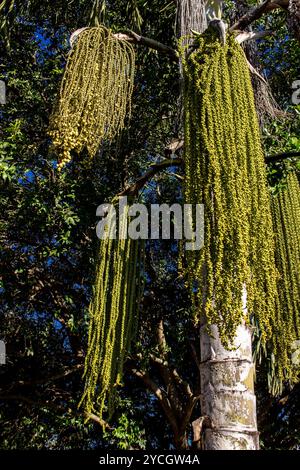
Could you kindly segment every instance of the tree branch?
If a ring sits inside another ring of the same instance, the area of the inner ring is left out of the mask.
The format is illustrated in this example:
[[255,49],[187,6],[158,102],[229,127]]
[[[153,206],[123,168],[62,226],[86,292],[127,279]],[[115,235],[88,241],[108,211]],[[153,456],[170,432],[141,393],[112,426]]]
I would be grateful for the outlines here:
[[[163,53],[171,57],[174,61],[178,61],[178,54],[176,50],[172,48],[153,39],[144,37],[132,31],[128,31],[128,33],[119,33],[113,34],[113,37],[121,41],[125,41],[145,46]],[[84,30],[89,29],[86,27],[77,30],[72,33],[70,37],[70,43],[71,47],[73,47],[78,37]]]
[[192,391],[190,386],[189,383],[183,380],[177,371],[174,367],[170,367],[168,362],[159,358],[158,358],[152,354],[151,353],[150,357],[152,361],[162,367],[168,368],[168,372],[173,378],[175,382],[179,385],[186,396],[189,400],[199,399],[200,395],[199,394],[195,395]]
[[288,0],[276,0],[276,2],[269,0],[265,0],[264,2],[255,7],[251,9],[245,14],[233,25],[229,29],[229,31],[239,30],[243,30],[252,23],[257,20],[261,18],[265,13],[274,9],[281,8],[286,8],[288,5]]
[[142,36],[130,30],[127,34],[121,33],[117,33],[113,35],[115,37],[120,40],[126,40],[127,42],[131,42],[136,44],[145,46],[163,53],[171,57],[174,61],[178,61],[178,52],[174,49],[153,39]]
[[150,170],[149,170],[133,184],[117,195],[120,196],[134,196],[138,194],[138,193],[150,179],[152,179],[156,174],[165,169],[174,166],[181,166],[183,163],[182,159],[170,159],[162,161],[162,162],[151,165]]
[[31,381],[23,381],[21,380],[15,383],[15,385],[33,385],[46,384],[46,383],[55,381],[65,377],[77,371],[82,369],[84,366],[84,364],[78,364],[70,368],[66,368],[62,371],[55,375],[46,377],[44,378],[38,379]]
[[179,421],[181,416],[182,410],[182,404],[178,394],[174,380],[174,377],[169,366],[168,359],[168,353],[167,344],[164,331],[164,324],[163,319],[160,319],[158,323],[156,332],[157,336],[157,340],[158,348],[161,358],[159,358],[152,354],[149,355],[152,361],[158,365],[160,372],[162,378],[164,382],[169,400],[174,413]]
[[181,377],[175,368],[172,368],[171,370],[172,376],[173,374],[174,379],[177,383],[182,389],[188,398],[194,400],[192,399],[197,399],[200,397],[198,396],[196,397],[193,393],[189,384],[189,383],[182,379]]
[[174,433],[177,434],[178,432],[178,426],[176,418],[171,407],[168,399],[161,388],[151,379],[148,373],[132,368],[131,371],[135,376],[141,379],[149,390],[157,397],[160,404],[165,413],[168,420],[172,428]]
[[[184,160],[180,158],[174,159],[169,159],[159,163],[151,165],[150,171],[148,171],[134,183],[122,191],[118,196],[124,196],[128,195],[133,196],[137,195],[138,193],[144,186],[148,181],[161,171],[173,166],[183,166]],[[300,157],[300,152],[287,152],[265,157],[265,162],[268,163],[294,157]]]
[[7,401],[5,400],[21,401],[28,404],[28,405],[35,406],[41,408],[45,407],[46,408],[54,409],[62,411],[66,411],[64,407],[55,403],[47,401],[48,402],[37,401],[39,400],[34,400],[22,395],[0,395],[0,401],[3,400]]
[[255,68],[248,60],[245,56],[245,58],[247,63],[250,71],[253,75],[255,75],[266,85],[268,85],[267,81],[264,78]]
[[140,378],[144,382],[148,389],[150,389],[158,399],[160,402],[164,402],[166,399],[166,397],[163,392],[161,388],[152,380],[147,372],[138,370],[139,369],[133,368],[132,367],[131,371],[136,377]]
[[194,397],[190,398],[186,407],[186,411],[181,422],[180,428],[182,433],[183,432],[184,432],[189,424],[191,419],[192,414],[195,406],[200,397]]
[[[133,43],[138,45],[142,45],[167,55],[174,61],[178,62],[179,54],[177,50],[154,39],[142,36],[133,31],[129,31],[126,33],[118,33],[112,34],[116,39]],[[289,0],[267,0],[258,6],[251,9],[237,21],[234,25],[230,27],[229,31],[239,30],[243,30],[253,22],[262,17],[263,14],[274,9],[281,8],[288,9]],[[89,28],[85,27],[73,32],[70,37],[70,44],[72,48],[80,34],[80,33]],[[268,34],[263,32],[258,36],[244,39],[242,40],[255,39],[259,37],[263,37]]]
[[236,38],[235,38],[238,43],[241,44],[246,41],[255,40],[260,39],[267,36],[274,35],[274,32],[270,30],[265,30],[263,31],[255,31],[243,32],[237,35]]
[[159,358],[151,354],[150,358],[158,367],[160,374],[165,386],[166,390],[166,395],[168,398],[169,402],[174,414],[180,423],[183,410],[183,406],[178,394],[174,380],[173,381],[174,377],[167,361]]
[[[0,395],[0,401],[2,400],[7,401],[5,400],[20,401],[26,403],[31,406],[43,408],[53,409],[63,413],[70,413],[74,414],[78,416],[82,416],[82,412],[71,410],[64,407],[55,403],[47,401],[45,402],[34,400],[22,395]],[[108,423],[101,419],[93,413],[84,413],[84,417],[92,420],[103,427],[110,430],[113,429]]]
[[101,425],[101,427],[111,430],[113,429],[107,422],[101,419],[96,415],[92,413],[84,413],[84,415],[86,418],[91,420],[95,422],[100,425]]
[[266,163],[271,163],[275,162],[289,158],[300,157],[300,152],[286,152],[282,153],[276,154],[272,156],[267,156],[265,159]]
[[157,337],[159,350],[161,354],[164,359],[166,358],[167,346],[164,330],[164,324],[162,319],[160,319],[160,320],[157,327]]

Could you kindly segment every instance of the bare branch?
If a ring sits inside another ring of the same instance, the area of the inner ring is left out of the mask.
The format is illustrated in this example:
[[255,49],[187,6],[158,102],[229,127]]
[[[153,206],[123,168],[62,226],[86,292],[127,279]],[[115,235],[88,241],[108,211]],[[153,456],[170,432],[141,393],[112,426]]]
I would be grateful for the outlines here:
[[177,434],[178,432],[178,426],[176,418],[173,412],[172,408],[166,395],[163,391],[150,377],[148,373],[132,368],[131,371],[135,376],[140,378],[144,383],[149,390],[157,397],[160,404],[172,428],[174,433]]
[[[172,368],[171,372],[178,385],[180,385],[183,390],[188,398],[191,399],[196,398],[194,395],[188,382],[184,381],[180,376],[176,369],[174,368]],[[197,398],[199,398],[198,396]]]
[[[71,413],[79,416],[83,415],[79,411],[75,411],[68,409],[67,410],[62,406],[47,400],[46,402],[31,399],[25,396],[21,395],[0,395],[0,400],[9,400],[23,402],[35,407],[53,409],[63,413]],[[85,418],[90,419],[99,424],[104,428],[109,429],[109,430],[113,429],[108,423],[101,419],[93,413],[84,413]]]
[[133,368],[132,367],[131,371],[135,376],[141,379],[146,384],[147,388],[153,392],[160,402],[162,402],[166,400],[166,396],[160,387],[152,380],[147,372],[138,370],[139,369]]
[[[123,33],[117,33],[112,35],[116,38],[121,41],[125,41],[145,46],[163,53],[171,57],[174,61],[178,61],[178,54],[176,50],[172,48],[153,39],[144,37],[130,30],[127,34]],[[70,44],[72,48],[78,38],[78,37],[84,30],[89,29],[86,27],[77,30],[72,33],[70,37]]]
[[161,359],[151,354],[150,357],[159,367],[160,373],[165,385],[168,397],[170,401],[171,406],[177,418],[180,418],[182,411],[182,404],[177,391],[175,382],[174,381],[174,377],[169,366],[167,355],[168,351],[167,346],[164,330],[164,323],[161,318],[156,328],[158,349],[161,356]]
[[161,318],[157,327],[157,334],[158,344],[160,352],[164,358],[166,355],[167,349],[167,345],[164,330],[164,324],[162,319]]
[[198,399],[201,397],[198,395],[194,395],[191,389],[189,384],[181,378],[181,377],[175,368],[169,366],[169,363],[165,360],[159,358],[152,354],[151,353],[150,357],[152,361],[160,366],[160,367],[168,369],[168,372],[170,376],[172,376],[175,381],[181,388],[185,394],[188,399]]
[[182,418],[180,427],[181,431],[181,432],[185,431],[190,422],[193,411],[196,404],[200,397],[195,396],[195,397],[190,398],[187,405],[185,409],[185,413]]
[[272,0],[270,5],[269,6],[269,10],[278,9],[276,8],[281,8],[287,10],[289,6],[289,0]]
[[248,60],[249,59],[246,59],[250,72],[255,75],[266,85],[268,85],[267,81],[265,79],[255,68]]
[[107,422],[101,419],[96,415],[92,413],[85,413],[84,415],[86,418],[91,420],[95,422],[101,426],[103,428],[111,430],[113,429]]
[[271,163],[275,162],[289,158],[295,158],[295,157],[299,158],[300,156],[300,152],[284,152],[286,153],[282,153],[276,154],[272,156],[267,156],[265,160],[266,160],[266,163]]
[[270,11],[275,9],[282,8],[286,9],[288,6],[288,0],[278,0],[274,1],[270,0],[265,0],[264,2],[255,7],[251,9],[237,21],[234,25],[230,27],[229,31],[240,30],[244,30],[248,26],[255,21],[259,19],[266,13]]
[[236,37],[236,41],[240,44],[241,44],[246,41],[260,39],[267,36],[274,35],[274,32],[270,30],[267,30],[263,31],[257,31],[243,32],[237,35]]
[[52,376],[50,376],[30,381],[23,381],[21,380],[15,383],[15,385],[33,385],[46,384],[46,383],[55,381],[68,376],[68,375],[72,374],[77,371],[82,369],[84,366],[84,364],[78,364],[70,368],[66,368],[60,372]]
[[129,42],[132,42],[136,44],[145,46],[163,53],[171,57],[173,60],[178,61],[179,55],[178,57],[178,52],[174,49],[153,39],[144,37],[132,31],[129,31],[128,34],[118,33],[113,36],[121,40],[125,40]]
[[[171,159],[165,160],[161,163],[153,164],[148,172],[147,172],[140,178],[134,183],[117,195],[121,196],[130,195],[135,196],[144,186],[148,181],[161,171],[173,166],[183,166],[184,162],[180,157],[175,159]],[[289,152],[271,156],[265,156],[265,162],[268,163],[281,160],[287,158],[296,157],[300,156],[300,152]],[[261,76],[253,66],[248,62],[249,66],[251,72],[260,78],[264,82],[266,83],[265,79]],[[181,141],[181,146],[183,146],[185,142]]]
[[182,148],[184,144],[184,140],[180,139],[176,138],[178,139],[173,139],[169,145],[165,148],[165,156],[167,157],[171,157],[172,154],[178,155],[179,152]]
[[143,188],[146,183],[153,178],[156,174],[165,169],[174,166],[181,166],[183,163],[182,159],[177,159],[165,160],[159,163],[151,165],[150,170],[147,172],[133,184],[117,195],[122,196],[133,196],[137,195],[139,191]]
[[168,362],[167,361],[157,357],[158,356],[156,356],[152,354],[150,354],[150,357],[153,362],[159,365],[166,367],[168,366]]

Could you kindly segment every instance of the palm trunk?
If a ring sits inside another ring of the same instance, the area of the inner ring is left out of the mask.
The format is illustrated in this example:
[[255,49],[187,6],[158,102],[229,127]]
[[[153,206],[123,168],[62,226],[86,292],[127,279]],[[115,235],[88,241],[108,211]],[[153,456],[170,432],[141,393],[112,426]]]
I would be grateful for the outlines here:
[[204,450],[258,450],[259,446],[256,415],[256,400],[254,392],[254,365],[252,359],[251,330],[244,324],[238,328],[235,340],[236,350],[228,351],[222,346],[216,326],[210,327],[210,336],[203,326],[200,331],[201,363],[200,371],[201,385],[201,412],[203,416],[209,416],[211,421],[211,427],[205,429],[202,441]]

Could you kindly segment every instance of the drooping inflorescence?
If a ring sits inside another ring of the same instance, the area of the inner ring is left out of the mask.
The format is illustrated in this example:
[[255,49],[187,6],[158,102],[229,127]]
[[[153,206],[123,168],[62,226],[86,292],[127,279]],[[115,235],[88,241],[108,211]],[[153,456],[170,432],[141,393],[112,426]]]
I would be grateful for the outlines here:
[[253,92],[247,62],[243,51],[232,35],[228,35],[227,44],[222,46],[215,33],[209,30],[198,38],[197,50],[183,54],[185,121],[185,176],[184,197],[186,203],[205,205],[205,241],[203,250],[186,252],[186,274],[194,301],[197,318],[206,318],[207,324],[217,324],[224,346],[230,346],[238,327],[246,316],[243,307],[242,296],[246,291],[248,316],[254,315],[259,324],[263,343],[272,337],[277,315],[276,307],[278,274],[275,263],[275,248],[269,194],[259,127],[255,108]]
[[[185,271],[194,303],[196,318],[218,326],[221,339],[225,347],[230,347],[240,323],[253,317],[259,328],[261,342],[272,346],[272,354],[276,359],[278,379],[292,378],[291,357],[291,342],[299,336],[299,228],[299,184],[296,175],[288,176],[288,190],[276,197],[272,196],[272,210],[259,128],[248,66],[243,50],[232,36],[228,36],[226,45],[222,46],[214,33],[209,30],[198,38],[197,50],[182,54],[184,79],[185,141],[184,160],[185,166],[184,201],[189,204],[205,204],[205,241],[202,250],[186,252]],[[136,327],[137,290],[141,263],[139,242],[125,237],[126,227],[125,219],[121,220],[118,238],[108,237],[100,242],[100,247],[93,298],[90,307],[88,348],[85,364],[85,388],[81,402],[87,413],[95,413],[101,418],[104,412],[112,413],[116,388],[121,383],[124,362]],[[243,304],[246,295],[247,315]],[[274,237],[272,212],[276,233]]]
[[[273,340],[274,344],[273,349],[278,350],[279,361],[288,362],[294,343],[300,340],[300,187],[298,178],[296,172],[290,172],[286,179],[286,186],[277,193],[271,197],[271,202],[273,219],[276,241],[276,262],[280,275],[278,286],[279,295],[278,304],[278,310],[280,314],[277,322]],[[290,371],[291,378],[297,374],[297,367],[292,367]]]
[[126,116],[130,116],[131,100],[134,79],[135,55],[133,47],[127,42],[116,38],[111,31],[102,26],[92,28],[87,28],[80,32],[74,46],[69,55],[62,83],[58,101],[50,120],[50,136],[59,155],[59,166],[60,170],[71,158],[71,150],[79,152],[86,147],[90,157],[94,156],[103,139],[111,139],[118,134],[124,126]]
[[124,362],[130,349],[131,342],[136,333],[138,318],[138,309],[141,286],[142,248],[140,240],[132,240],[126,235],[128,220],[128,205],[119,224],[120,229],[117,238],[113,238],[112,233],[114,226],[113,221],[109,227],[110,233],[100,243],[93,297],[90,307],[88,346],[85,362],[85,369],[84,373],[85,385],[81,403],[87,414],[94,412],[101,418],[104,411],[110,416],[113,410],[116,387],[121,384]]

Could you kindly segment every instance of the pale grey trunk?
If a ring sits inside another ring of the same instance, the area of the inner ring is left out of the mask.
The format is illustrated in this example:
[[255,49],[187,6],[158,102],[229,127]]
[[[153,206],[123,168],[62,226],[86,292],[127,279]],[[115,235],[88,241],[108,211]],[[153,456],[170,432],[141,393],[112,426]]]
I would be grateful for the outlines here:
[[[204,450],[259,450],[259,435],[257,429],[256,400],[254,389],[254,382],[255,368],[252,357],[252,332],[244,320],[237,329],[234,343],[229,351],[224,348],[220,339],[217,326],[213,325],[209,329],[203,324],[200,329],[200,347],[201,357],[200,370],[201,392],[201,415],[210,417],[210,427],[205,429],[203,435],[202,442]],[[245,288],[242,294],[244,316],[247,317],[247,293]]]
[[[252,359],[252,344],[251,333],[246,324],[241,324],[237,331],[235,341],[235,349],[230,351],[224,349],[220,340],[217,327],[212,325],[209,335],[204,324],[200,329],[200,351],[201,359],[200,370],[201,392],[201,411],[202,417],[206,416],[211,425],[202,430],[202,448],[206,450],[255,450],[259,449],[256,413],[256,400],[254,392],[254,365]],[[190,34],[190,28],[202,33],[206,27],[206,19],[204,15],[205,0],[178,0],[178,11],[177,24],[179,36]],[[203,420],[194,421],[194,435],[201,435],[201,429],[195,429],[195,425],[202,428]],[[246,311],[246,292],[244,298],[244,308]]]
[[254,366],[252,358],[251,330],[244,324],[239,326],[235,340],[235,350],[228,351],[222,346],[216,325],[210,328],[210,336],[205,328],[201,328],[200,335],[201,361],[200,373],[201,381],[201,412],[203,416],[209,416],[211,421],[211,427],[204,430],[202,441],[204,450],[257,450],[259,446],[256,415],[256,398],[254,392]]

